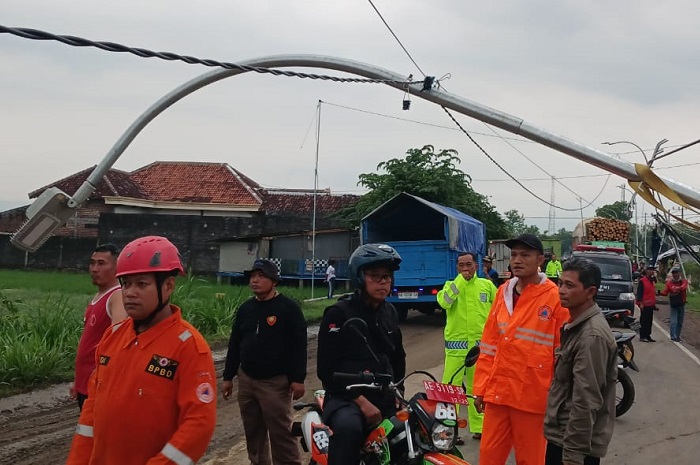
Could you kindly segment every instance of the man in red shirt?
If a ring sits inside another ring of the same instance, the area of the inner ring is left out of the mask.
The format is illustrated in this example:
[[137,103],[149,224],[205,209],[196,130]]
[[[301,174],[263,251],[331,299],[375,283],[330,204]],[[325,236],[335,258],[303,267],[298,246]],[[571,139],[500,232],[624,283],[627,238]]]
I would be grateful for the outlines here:
[[651,336],[653,319],[653,313],[656,308],[656,290],[655,285],[656,281],[655,274],[656,267],[652,265],[646,266],[645,275],[639,279],[636,295],[637,299],[637,304],[641,310],[640,319],[641,328],[640,329],[640,342],[656,342]]
[[84,316],[84,329],[77,349],[75,367],[75,380],[69,391],[71,398],[76,399],[81,410],[88,393],[88,380],[95,367],[95,349],[105,331],[109,326],[126,318],[127,316],[123,306],[120,285],[116,276],[116,263],[119,252],[118,248],[113,244],[107,244],[99,245],[94,251],[89,262],[89,270],[93,284],[97,286],[98,291],[87,306]]
[[671,340],[675,342],[681,342],[680,336],[683,324],[687,295],[688,281],[681,276],[681,271],[680,267],[676,265],[671,270],[671,278],[667,279],[664,290],[661,291],[661,295],[669,295],[670,313],[670,332]]

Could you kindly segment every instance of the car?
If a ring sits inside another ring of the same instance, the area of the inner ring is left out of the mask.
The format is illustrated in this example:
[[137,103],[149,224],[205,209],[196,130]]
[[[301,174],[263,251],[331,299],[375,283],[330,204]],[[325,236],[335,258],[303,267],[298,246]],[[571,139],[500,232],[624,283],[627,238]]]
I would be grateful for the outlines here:
[[634,315],[635,299],[631,260],[627,255],[615,248],[611,250],[604,248],[600,248],[593,250],[576,250],[572,251],[572,257],[584,257],[589,259],[601,269],[601,283],[595,301],[602,310],[609,309],[614,310],[625,309],[630,311],[630,315]]

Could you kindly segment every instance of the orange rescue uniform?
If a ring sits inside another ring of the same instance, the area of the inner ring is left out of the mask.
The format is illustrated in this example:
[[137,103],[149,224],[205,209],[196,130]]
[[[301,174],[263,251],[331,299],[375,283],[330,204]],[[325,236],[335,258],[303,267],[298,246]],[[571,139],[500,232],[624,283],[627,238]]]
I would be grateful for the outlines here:
[[474,378],[474,395],[484,397],[485,412],[480,454],[480,464],[485,465],[504,465],[512,447],[516,449],[516,460],[519,465],[541,465],[544,461],[546,446],[543,429],[548,391],[552,379],[555,357],[555,350],[560,344],[560,329],[569,319],[569,311],[561,306],[557,286],[540,273],[540,283],[536,285],[526,285],[513,309],[513,295],[518,278],[513,278],[499,288],[484,329],[480,347],[481,351]]
[[209,346],[197,330],[181,318],[180,308],[171,305],[174,314],[137,336],[131,318],[109,328],[96,349],[96,368],[89,382],[88,393],[71,446],[67,464],[116,465],[194,464],[204,454],[214,431],[216,420],[215,368]]

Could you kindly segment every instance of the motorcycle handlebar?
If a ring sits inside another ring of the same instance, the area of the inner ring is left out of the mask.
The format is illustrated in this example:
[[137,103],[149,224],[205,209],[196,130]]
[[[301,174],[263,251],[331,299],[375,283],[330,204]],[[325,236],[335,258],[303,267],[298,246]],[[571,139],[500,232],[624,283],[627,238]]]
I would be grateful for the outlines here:
[[370,372],[346,373],[334,372],[333,377],[334,381],[348,385],[369,385],[378,384],[384,387],[388,386],[391,383],[392,379],[391,375],[378,373],[376,374]]

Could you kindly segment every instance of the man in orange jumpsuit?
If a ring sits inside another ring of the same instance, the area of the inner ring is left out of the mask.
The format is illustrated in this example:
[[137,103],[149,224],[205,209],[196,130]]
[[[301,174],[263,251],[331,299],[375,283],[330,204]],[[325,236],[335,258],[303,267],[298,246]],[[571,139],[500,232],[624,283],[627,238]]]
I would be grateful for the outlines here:
[[504,465],[514,446],[517,465],[543,465],[545,456],[546,444],[543,429],[548,391],[553,373],[555,349],[559,346],[560,329],[569,319],[568,311],[560,305],[557,286],[538,270],[544,260],[543,245],[535,235],[523,234],[505,243],[511,250],[510,266],[514,277],[499,288],[486,323],[481,341],[481,354],[476,367],[474,382],[475,406],[484,416],[482,439],[480,447],[480,465]]
[[96,349],[96,368],[89,382],[88,392],[73,440],[67,463],[71,465],[84,464],[123,465],[192,464],[198,461],[205,452],[215,428],[216,414],[215,370],[210,348],[196,329],[181,318],[181,309],[168,303],[175,287],[175,276],[184,272],[175,246],[164,237],[150,236],[131,241],[117,259],[117,276],[121,280],[124,308],[130,317],[108,329]]

